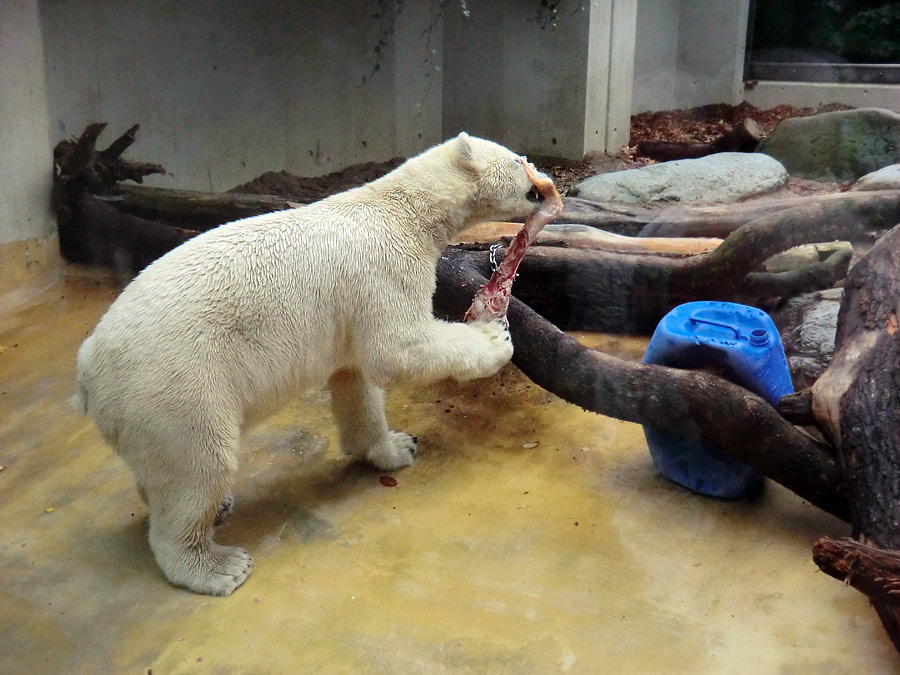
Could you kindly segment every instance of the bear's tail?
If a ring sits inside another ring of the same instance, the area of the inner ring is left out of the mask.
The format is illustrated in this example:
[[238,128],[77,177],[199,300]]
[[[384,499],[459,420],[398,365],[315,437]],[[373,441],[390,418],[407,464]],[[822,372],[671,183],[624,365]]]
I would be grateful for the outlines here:
[[88,411],[88,396],[86,391],[79,381],[75,392],[69,397],[69,404],[72,409],[82,415],[87,415]]
[[89,407],[88,392],[84,380],[85,374],[89,360],[89,355],[91,336],[83,342],[78,352],[76,367],[77,374],[75,391],[69,398],[69,405],[74,411],[87,416]]

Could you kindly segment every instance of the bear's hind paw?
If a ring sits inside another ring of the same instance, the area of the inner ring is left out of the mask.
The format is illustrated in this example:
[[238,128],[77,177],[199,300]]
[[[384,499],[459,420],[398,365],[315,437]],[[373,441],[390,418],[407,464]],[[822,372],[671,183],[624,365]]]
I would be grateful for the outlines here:
[[184,550],[170,558],[157,558],[161,568],[172,583],[186,588],[196,593],[217,596],[228,596],[244,583],[252,571],[253,559],[245,549],[238,547],[229,547],[212,543],[200,550]]

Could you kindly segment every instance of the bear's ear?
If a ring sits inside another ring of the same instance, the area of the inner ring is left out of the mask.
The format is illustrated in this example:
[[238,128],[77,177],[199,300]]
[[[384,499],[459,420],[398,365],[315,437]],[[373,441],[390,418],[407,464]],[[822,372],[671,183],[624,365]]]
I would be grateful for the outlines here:
[[460,166],[469,169],[473,169],[474,159],[474,150],[471,138],[466,132],[461,132],[455,140],[453,146],[457,161]]
[[456,139],[456,151],[459,156],[465,159],[472,159],[472,145],[470,136],[465,132],[461,132]]

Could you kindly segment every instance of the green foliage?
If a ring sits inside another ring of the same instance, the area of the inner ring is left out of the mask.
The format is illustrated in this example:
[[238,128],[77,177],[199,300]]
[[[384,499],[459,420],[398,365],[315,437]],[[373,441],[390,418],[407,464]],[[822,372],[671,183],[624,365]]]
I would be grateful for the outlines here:
[[835,58],[857,63],[900,63],[900,2],[893,0],[757,0],[754,20],[753,49],[789,48],[820,51],[832,53]]
[[843,30],[843,51],[852,61],[882,63],[900,63],[900,3],[892,3],[881,7],[859,12],[846,23]]

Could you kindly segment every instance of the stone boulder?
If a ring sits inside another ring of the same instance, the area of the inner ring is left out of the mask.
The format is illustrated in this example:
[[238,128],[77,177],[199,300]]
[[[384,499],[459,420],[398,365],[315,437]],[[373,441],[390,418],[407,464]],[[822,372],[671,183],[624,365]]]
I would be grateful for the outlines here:
[[900,190],[900,164],[894,164],[865,175],[856,182],[851,190],[858,191],[889,190]]
[[834,354],[836,329],[843,289],[837,288],[800,295],[791,299],[772,317],[781,336],[795,389],[798,390],[809,387],[819,378],[829,364]]
[[863,108],[859,109],[824,113],[808,117],[784,119],[759,146],[758,151],[773,157],[781,162],[792,176],[811,179],[841,181],[855,180],[864,175],[900,161],[900,114],[885,109]]
[[590,201],[634,203],[680,202],[685,203],[728,203],[778,188],[787,181],[788,175],[784,167],[769,156],[756,153],[718,153],[702,158],[670,161],[639,168],[592,176],[575,186],[570,194]]

